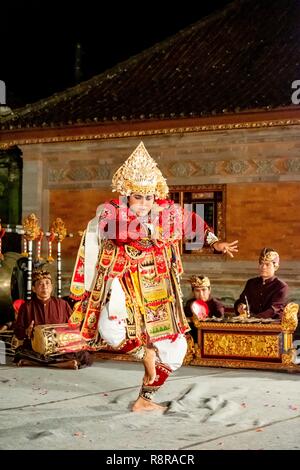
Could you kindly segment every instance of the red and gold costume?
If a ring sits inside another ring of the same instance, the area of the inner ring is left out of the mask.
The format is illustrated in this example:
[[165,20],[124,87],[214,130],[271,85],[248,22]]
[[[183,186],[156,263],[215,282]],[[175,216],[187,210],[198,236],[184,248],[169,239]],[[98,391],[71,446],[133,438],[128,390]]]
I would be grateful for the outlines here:
[[[185,214],[180,207],[166,197],[168,190],[166,183],[155,163],[141,143],[129,158],[116,173],[113,179],[113,188],[121,193],[123,197],[104,204],[98,208],[96,217],[90,222],[84,235],[78,254],[71,285],[71,296],[81,301],[70,319],[73,323],[82,322],[81,331],[90,348],[96,350],[101,348],[101,339],[109,321],[112,327],[123,327],[125,332],[121,342],[111,339],[110,343],[120,351],[134,354],[138,357],[143,358],[144,345],[151,345],[157,350],[156,381],[150,386],[142,387],[141,396],[146,399],[151,399],[153,392],[159,388],[171,372],[181,365],[186,351],[186,343],[184,335],[189,329],[183,308],[179,278],[183,271],[178,241],[201,226],[203,235],[203,243],[211,244],[218,240],[203,221],[195,214]],[[127,196],[133,193],[144,194],[154,194],[156,198],[150,213],[143,217],[139,217],[128,207]],[[176,357],[172,364],[164,360],[172,349]],[[119,307],[109,305],[120,295]],[[182,351],[179,359],[178,348]]]

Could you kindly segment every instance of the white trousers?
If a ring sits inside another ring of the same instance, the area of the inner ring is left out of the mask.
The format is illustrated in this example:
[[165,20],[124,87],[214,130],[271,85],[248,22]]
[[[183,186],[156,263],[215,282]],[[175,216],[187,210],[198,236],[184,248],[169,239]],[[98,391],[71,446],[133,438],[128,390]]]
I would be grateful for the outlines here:
[[[187,351],[187,342],[185,337],[183,334],[179,334],[179,336],[173,341],[169,339],[160,340],[155,342],[155,346],[160,362],[168,366],[173,372],[181,366]],[[123,319],[109,318],[107,306],[102,309],[98,325],[98,330],[101,336],[111,347],[116,348],[126,339],[126,320]]]

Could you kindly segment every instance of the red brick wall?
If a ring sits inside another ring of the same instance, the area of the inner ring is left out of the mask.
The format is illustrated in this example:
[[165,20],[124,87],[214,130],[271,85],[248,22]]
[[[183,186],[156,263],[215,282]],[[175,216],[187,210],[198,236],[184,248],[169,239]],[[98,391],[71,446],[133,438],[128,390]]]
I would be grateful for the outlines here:
[[116,197],[116,193],[112,193],[108,190],[94,189],[87,189],[85,190],[50,190],[50,206],[49,210],[50,214],[49,219],[50,224],[55,218],[60,217],[65,223],[68,233],[74,233],[74,238],[66,238],[63,242],[63,259],[67,259],[72,263],[74,262],[80,242],[80,236],[76,235],[79,230],[84,230],[89,220],[95,216],[97,206],[105,201]]
[[300,261],[300,182],[294,182],[227,184],[226,225],[227,241],[239,240],[239,253],[236,259],[243,260],[251,260],[256,259],[261,247],[270,246],[277,250],[282,258],[288,260]]
[[[265,246],[270,246],[277,250],[282,258],[288,260],[300,260],[300,183],[294,182],[282,182],[278,183],[253,183],[227,184],[226,223],[227,241],[239,240],[239,253],[234,260],[256,260],[260,249]],[[97,206],[104,201],[117,196],[108,190],[89,189],[85,190],[50,190],[50,224],[55,217],[61,217],[65,222],[68,232],[74,233],[85,228],[88,221],[94,217]],[[77,235],[73,238],[67,238],[63,243],[63,256],[73,264],[81,238]]]

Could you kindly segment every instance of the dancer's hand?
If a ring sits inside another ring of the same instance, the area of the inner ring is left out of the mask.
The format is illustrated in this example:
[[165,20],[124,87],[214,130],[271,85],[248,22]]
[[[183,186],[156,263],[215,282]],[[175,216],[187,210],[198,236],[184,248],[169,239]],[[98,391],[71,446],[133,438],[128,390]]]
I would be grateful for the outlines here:
[[234,257],[233,253],[238,252],[238,240],[236,240],[230,243],[226,242],[220,242],[218,241],[213,244],[213,248],[218,251],[228,255],[233,258]]

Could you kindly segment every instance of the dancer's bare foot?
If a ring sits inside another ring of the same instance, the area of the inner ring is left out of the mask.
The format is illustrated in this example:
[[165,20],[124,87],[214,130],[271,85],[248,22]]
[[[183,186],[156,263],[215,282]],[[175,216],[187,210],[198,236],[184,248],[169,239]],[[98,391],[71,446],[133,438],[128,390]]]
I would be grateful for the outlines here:
[[155,403],[151,401],[145,399],[141,397],[139,397],[133,405],[132,407],[132,411],[134,412],[153,411],[159,411],[163,412],[168,408],[161,405]]
[[143,385],[150,385],[155,381],[156,373],[155,363],[156,355],[154,348],[146,348],[146,353],[143,362],[145,370],[144,378],[143,379]]
[[67,360],[69,361],[65,361],[52,364],[49,366],[58,368],[69,369],[78,370],[79,368],[78,361],[76,360]]
[[[78,361],[76,360],[70,360],[68,361],[60,362],[48,365],[51,367],[78,370],[79,368]],[[18,367],[30,366],[34,366],[39,367],[37,366],[42,366],[43,364],[36,363],[36,362],[25,359],[20,359],[17,364]]]
[[32,361],[25,359],[20,359],[17,364],[18,367],[31,366],[39,366],[39,364],[38,364],[33,361]]

